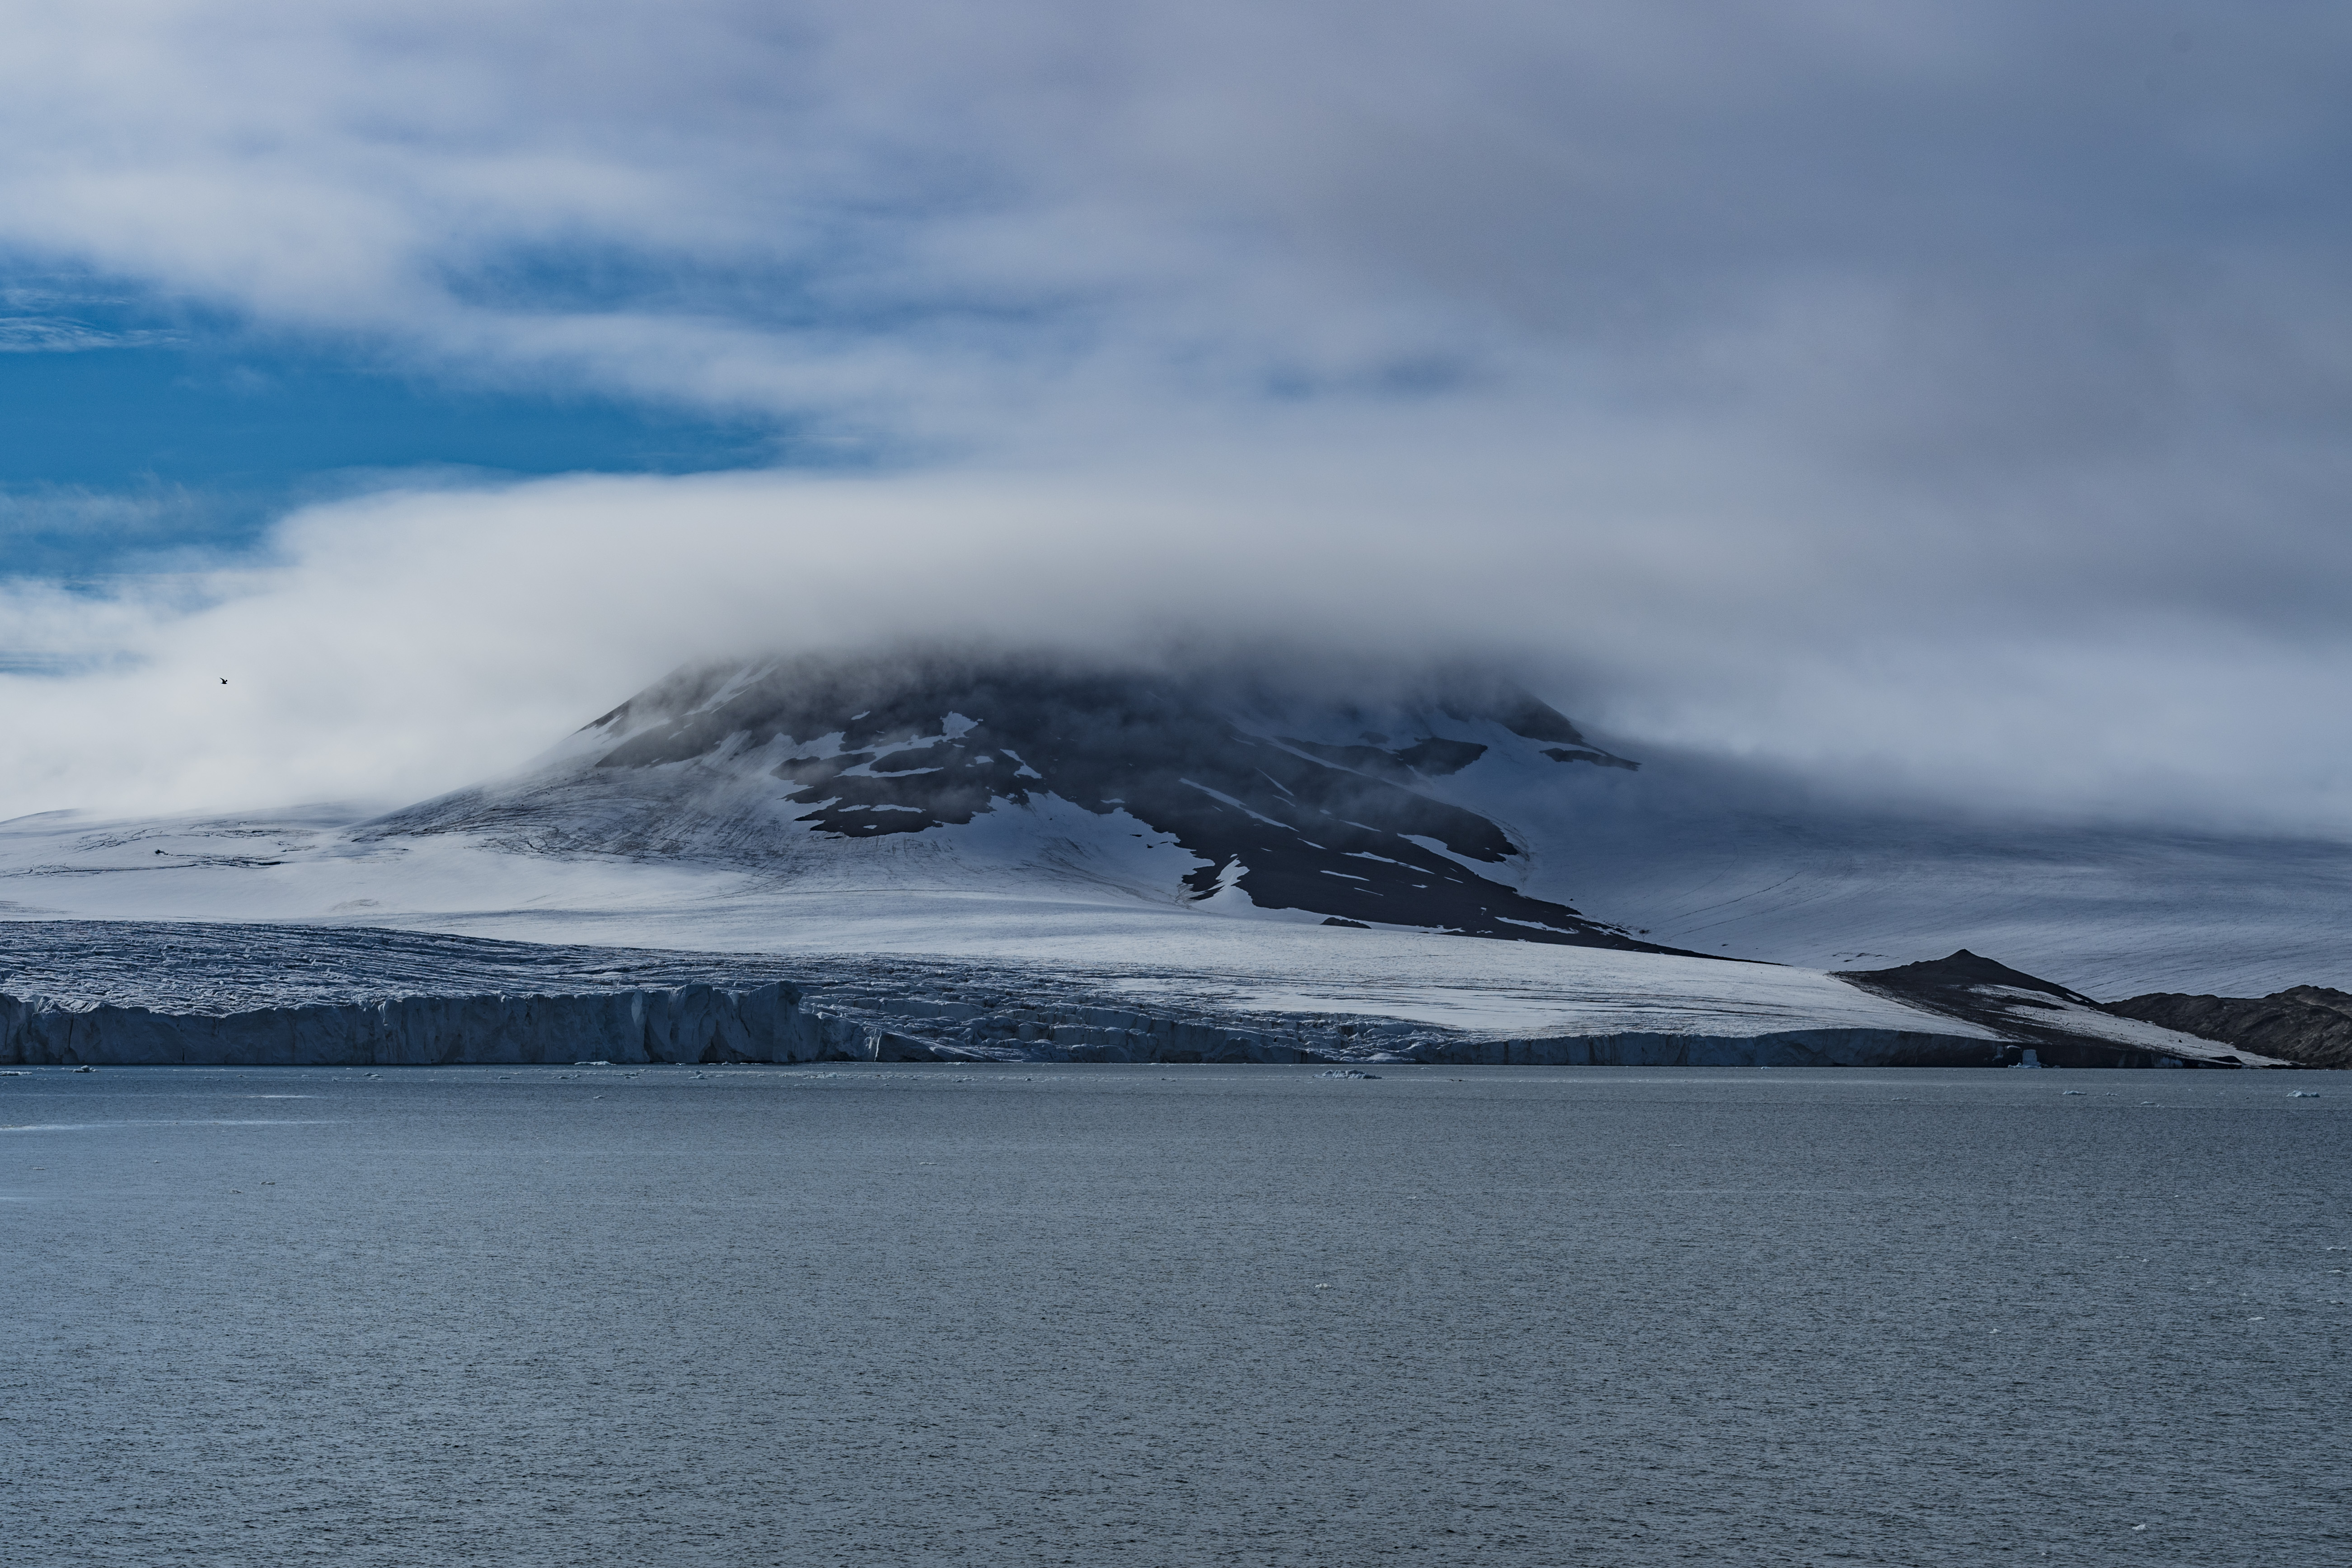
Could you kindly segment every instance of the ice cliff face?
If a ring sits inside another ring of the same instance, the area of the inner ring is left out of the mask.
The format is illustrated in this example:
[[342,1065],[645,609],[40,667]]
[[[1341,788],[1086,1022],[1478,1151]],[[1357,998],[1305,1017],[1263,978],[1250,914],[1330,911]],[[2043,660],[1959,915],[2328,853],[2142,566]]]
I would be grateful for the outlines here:
[[740,993],[705,985],[568,995],[424,995],[382,1001],[258,1008],[223,1015],[173,1013],[137,1006],[53,1005],[47,998],[0,995],[0,1062],[22,1065],[411,1066],[460,1063],[551,1064],[579,1061],[704,1063],[881,1059],[879,1033],[803,1009],[794,987],[778,982]]
[[719,858],[806,876],[852,876],[888,863],[858,844],[912,837],[966,864],[1023,861],[1216,912],[1267,913],[1349,924],[1641,951],[1665,951],[1565,905],[1520,893],[1525,847],[1500,821],[1436,795],[1432,786],[1500,751],[1523,766],[1564,770],[1637,766],[1591,743],[1566,717],[1517,689],[1462,684],[1378,708],[1307,701],[1198,678],[1074,672],[1037,663],[942,658],[864,661],[803,659],[681,672],[596,720],[530,776],[428,802],[371,825],[378,840],[466,832],[531,852]]

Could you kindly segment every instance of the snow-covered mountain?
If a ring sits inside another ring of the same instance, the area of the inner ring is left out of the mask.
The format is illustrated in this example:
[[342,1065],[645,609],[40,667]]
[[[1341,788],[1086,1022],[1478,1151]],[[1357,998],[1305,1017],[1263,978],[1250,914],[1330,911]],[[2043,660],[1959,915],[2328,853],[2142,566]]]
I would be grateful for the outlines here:
[[929,657],[883,661],[797,659],[684,671],[604,715],[524,775],[418,805],[365,826],[371,843],[459,834],[515,853],[700,863],[803,880],[881,886],[994,884],[1011,890],[1087,884],[1116,896],[1231,914],[1643,951],[1664,950],[1559,901],[1526,896],[1527,844],[1477,805],[1477,792],[1436,788],[1474,765],[1549,773],[1638,766],[1591,743],[1568,718],[1518,689],[1460,680],[1378,706],[1314,701],[1194,675],[1076,672],[1037,661]]
[[[1718,764],[1623,755],[1509,683],[1454,675],[1333,698],[1323,680],[1073,668],[1043,661],[937,656],[752,662],[683,672],[629,700],[511,775],[383,816],[330,809],[110,822],[58,812],[0,824],[0,918],[385,928],[541,943],[797,957],[781,979],[841,962],[945,963],[992,995],[1063,986],[1097,1014],[1181,1004],[1203,1017],[1361,1019],[1510,1046],[1612,1038],[1673,1053],[1677,1041],[1937,1034],[2032,1042],[2046,1000],[1935,997],[1838,977],[1972,949],[2091,997],[2158,991],[2242,994],[2352,982],[2352,848],[2322,843],[2005,826],[1862,814],[1767,788]],[[2154,1025],[2088,1018],[2078,999],[2063,1032],[2184,1060],[2202,1047]],[[1109,1028],[1077,1015],[1037,1028]]]

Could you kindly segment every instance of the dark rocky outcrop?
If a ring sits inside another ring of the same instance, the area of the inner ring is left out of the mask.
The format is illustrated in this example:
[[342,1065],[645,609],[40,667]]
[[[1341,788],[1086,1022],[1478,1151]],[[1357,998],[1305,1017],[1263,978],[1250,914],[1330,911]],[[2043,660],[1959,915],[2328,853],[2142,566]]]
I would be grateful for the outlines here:
[[1962,949],[1944,958],[1874,971],[1843,972],[1837,976],[1860,988],[1919,1009],[1957,1018],[1999,1033],[2010,1043],[2008,1060],[2019,1060],[2029,1048],[2041,1065],[2055,1067],[2265,1066],[2265,1060],[2242,1061],[2233,1053],[2205,1048],[2197,1041],[2137,1036],[2113,1022],[2114,1016],[2088,996]]
[[2302,984],[2259,998],[2234,998],[2206,994],[2149,994],[2106,1005],[2106,1011],[2310,1068],[2352,1068],[2352,993]]
[[2091,998],[2062,986],[1962,949],[1943,959],[1921,962],[1876,971],[1842,972],[1841,977],[1884,994],[1955,1001],[1979,987],[1991,986],[2039,993],[2063,1003],[2095,1007]]

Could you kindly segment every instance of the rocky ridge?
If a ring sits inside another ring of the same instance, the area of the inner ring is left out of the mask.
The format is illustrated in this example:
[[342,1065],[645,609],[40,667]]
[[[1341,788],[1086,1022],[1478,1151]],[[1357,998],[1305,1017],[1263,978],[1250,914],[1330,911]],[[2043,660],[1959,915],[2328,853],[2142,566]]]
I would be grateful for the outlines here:
[[2352,993],[2313,985],[2298,985],[2257,999],[2161,993],[2142,994],[2106,1005],[2115,1014],[2311,1068],[2352,1069]]
[[2138,1031],[2112,1026],[2116,1012],[2087,996],[1961,949],[1945,958],[1874,971],[1839,972],[1840,979],[1895,1000],[1994,1031],[2016,1046],[2012,1062],[2031,1049],[2031,1060],[2046,1067],[2278,1066],[2274,1052],[2198,1052],[2179,1039],[2159,1046]]

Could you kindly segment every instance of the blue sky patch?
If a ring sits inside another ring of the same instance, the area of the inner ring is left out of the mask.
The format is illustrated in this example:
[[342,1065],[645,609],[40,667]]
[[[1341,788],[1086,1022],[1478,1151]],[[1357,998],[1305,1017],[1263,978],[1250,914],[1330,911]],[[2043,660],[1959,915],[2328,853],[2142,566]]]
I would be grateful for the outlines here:
[[73,576],[139,568],[158,559],[247,548],[288,506],[377,486],[394,476],[530,477],[570,472],[669,473],[721,470],[812,459],[781,422],[718,419],[700,412],[598,396],[448,384],[304,344],[258,342],[215,323],[178,321],[87,297],[61,299],[19,289],[0,306],[0,575]]

